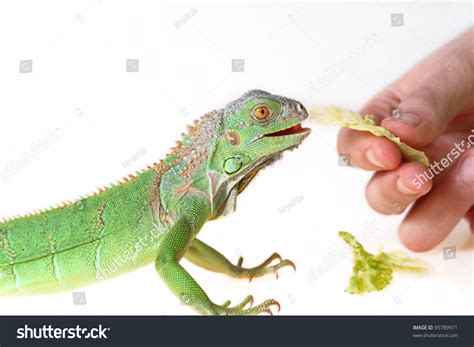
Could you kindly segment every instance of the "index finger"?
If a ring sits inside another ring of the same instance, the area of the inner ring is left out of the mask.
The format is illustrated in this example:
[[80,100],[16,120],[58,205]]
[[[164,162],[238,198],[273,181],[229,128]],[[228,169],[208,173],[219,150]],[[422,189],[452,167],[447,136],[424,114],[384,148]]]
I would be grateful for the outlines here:
[[338,135],[338,153],[348,158],[350,166],[358,167],[367,170],[375,171],[390,170],[394,169],[400,165],[402,157],[399,148],[391,141],[383,137],[377,137],[367,132],[354,130],[346,128],[342,128]]

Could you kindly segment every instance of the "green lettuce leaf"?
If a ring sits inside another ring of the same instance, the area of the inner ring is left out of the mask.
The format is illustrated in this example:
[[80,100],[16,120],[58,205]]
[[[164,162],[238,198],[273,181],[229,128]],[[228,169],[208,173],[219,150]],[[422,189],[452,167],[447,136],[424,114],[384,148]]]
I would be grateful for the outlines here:
[[406,256],[403,252],[399,251],[391,252],[382,252],[377,255],[374,255],[364,250],[363,246],[358,242],[354,236],[349,233],[341,230],[338,235],[351,247],[354,258],[354,264],[348,286],[345,291],[352,294],[362,294],[373,291],[379,291],[385,288],[391,282],[393,271],[424,272],[430,267],[420,260]]
[[420,162],[426,166],[429,166],[429,160],[424,152],[417,150],[402,142],[401,142],[399,137],[397,137],[384,128],[375,124],[374,120],[372,115],[366,115],[362,117],[358,113],[348,110],[333,106],[328,106],[326,107],[319,107],[310,109],[309,114],[312,121],[323,124],[334,124],[360,131],[366,131],[376,136],[384,137],[396,144],[399,148],[404,158],[409,161],[416,161]]

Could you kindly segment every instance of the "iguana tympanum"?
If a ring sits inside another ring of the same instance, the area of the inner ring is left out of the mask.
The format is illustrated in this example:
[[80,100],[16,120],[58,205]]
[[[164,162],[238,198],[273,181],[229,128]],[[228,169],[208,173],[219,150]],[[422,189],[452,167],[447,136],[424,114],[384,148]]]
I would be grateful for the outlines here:
[[[275,253],[260,265],[253,268],[242,268],[242,257],[235,266],[221,254],[195,237],[205,222],[227,214],[235,209],[237,195],[243,191],[259,170],[279,159],[284,151],[298,146],[311,132],[299,124],[308,116],[306,109],[297,101],[258,90],[252,90],[220,109],[209,112],[199,119],[181,139],[164,160],[113,185],[76,201],[57,207],[3,221],[0,225],[0,295],[45,293],[72,289],[82,285],[130,271],[154,261],[157,272],[175,295],[199,313],[223,315],[250,315],[265,312],[270,313],[273,306],[280,307],[274,299],[254,306],[252,296],[248,296],[238,305],[230,307],[230,300],[221,305],[212,302],[201,287],[179,263],[183,257],[203,268],[238,278],[252,278],[275,272],[281,267],[294,265],[290,260],[283,260]],[[270,265],[276,259],[278,263]]]

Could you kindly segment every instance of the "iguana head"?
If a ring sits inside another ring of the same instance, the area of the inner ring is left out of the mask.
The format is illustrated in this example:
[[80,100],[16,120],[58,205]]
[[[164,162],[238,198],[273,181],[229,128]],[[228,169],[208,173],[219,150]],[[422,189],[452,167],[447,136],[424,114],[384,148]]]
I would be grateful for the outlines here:
[[308,117],[307,111],[300,102],[285,97],[273,95],[267,92],[259,90],[252,90],[247,92],[238,99],[228,104],[221,112],[221,125],[218,138],[209,159],[208,165],[213,183],[214,188],[213,205],[223,212],[227,212],[235,207],[235,198],[248,184],[254,178],[258,171],[279,159],[284,151],[298,146],[309,134],[311,129],[301,127],[301,122]]

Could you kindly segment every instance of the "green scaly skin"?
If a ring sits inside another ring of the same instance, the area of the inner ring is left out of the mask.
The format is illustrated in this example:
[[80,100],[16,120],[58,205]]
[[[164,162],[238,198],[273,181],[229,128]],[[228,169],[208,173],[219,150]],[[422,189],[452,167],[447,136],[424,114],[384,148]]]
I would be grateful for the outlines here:
[[183,257],[206,269],[238,278],[250,279],[272,273],[285,266],[294,266],[290,260],[283,260],[276,252],[258,267],[244,269],[241,258],[235,266],[220,253],[196,238],[204,223],[234,211],[237,195],[244,190],[259,170],[280,158],[283,151],[296,148],[310,132],[299,124],[308,117],[305,108],[297,101],[258,90],[251,90],[222,109],[212,111],[201,117],[163,161],[116,185],[64,206],[9,220],[0,223],[0,295],[36,294],[67,290],[133,270],[154,261],[157,272],[175,295],[199,313],[220,315],[227,314],[248,315],[271,311],[272,306],[280,306],[274,299],[254,306],[252,297],[248,296],[238,305],[231,307],[229,300],[222,305],[214,303],[196,281],[179,263]]

